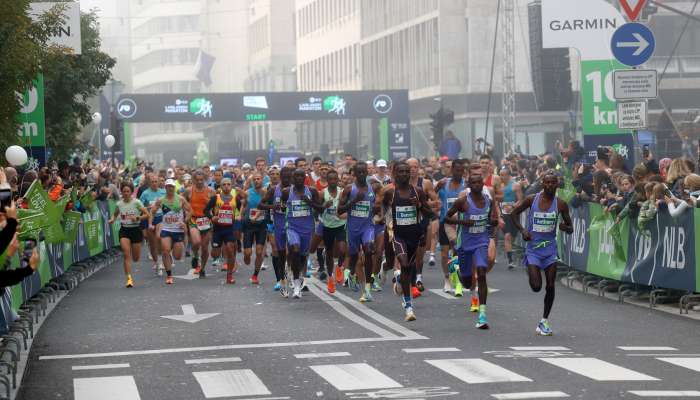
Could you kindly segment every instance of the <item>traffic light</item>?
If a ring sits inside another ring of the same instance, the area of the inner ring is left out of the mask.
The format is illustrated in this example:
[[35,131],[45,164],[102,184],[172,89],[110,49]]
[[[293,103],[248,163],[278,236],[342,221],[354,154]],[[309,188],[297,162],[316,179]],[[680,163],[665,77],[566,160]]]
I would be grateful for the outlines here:
[[443,123],[444,111],[442,107],[435,113],[430,115],[431,120],[432,120],[430,124],[433,135],[433,142],[436,148],[439,149],[442,142],[444,126]]

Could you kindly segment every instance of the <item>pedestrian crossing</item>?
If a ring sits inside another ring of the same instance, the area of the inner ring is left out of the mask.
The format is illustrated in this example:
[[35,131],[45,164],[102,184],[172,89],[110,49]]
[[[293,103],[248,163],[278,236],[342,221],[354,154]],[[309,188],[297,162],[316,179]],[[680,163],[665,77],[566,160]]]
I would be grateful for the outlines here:
[[[454,356],[458,348],[426,348],[426,351],[408,352],[402,349],[401,353],[411,361],[409,370],[418,374],[430,374],[432,384],[443,385],[433,388],[408,387],[413,378],[388,365],[366,362],[331,363],[339,356],[352,357],[350,352],[296,354],[290,359],[301,364],[294,371],[305,371],[304,379],[313,388],[332,388],[351,398],[382,398],[382,394],[399,398],[407,393],[415,398],[428,397],[428,391],[441,390],[445,393],[458,393],[470,385],[510,383],[508,392],[490,394],[493,399],[505,400],[578,397],[576,393],[571,393],[568,376],[574,374],[594,382],[627,382],[626,391],[631,397],[678,398],[700,398],[700,392],[692,380],[687,388],[664,388],[662,378],[637,371],[639,358],[616,358],[614,362],[593,357],[578,356],[534,357],[532,361],[561,375],[561,379],[544,382],[541,374],[530,368],[526,369],[514,359],[485,356],[481,358],[438,358],[442,356]],[[225,398],[244,399],[291,399],[289,388],[279,388],[279,382],[265,384],[264,380],[274,374],[270,368],[230,368],[234,365],[245,365],[245,357],[184,360],[195,371],[186,371],[196,384],[201,396],[207,399]],[[115,365],[73,366],[74,400],[102,399],[109,400],[140,400],[138,377],[124,372],[130,370],[131,364],[113,364]],[[644,369],[658,371],[656,375],[700,372],[700,357],[674,357],[670,354],[665,357],[650,357]],[[118,376],[98,377],[82,377],[76,375],[105,370],[120,367]],[[528,391],[514,392],[512,384],[534,383],[547,385],[547,391],[532,391],[533,386],[522,387]],[[532,346],[528,347],[511,347],[520,351],[545,348]],[[645,386],[633,387],[638,381]],[[642,382],[658,382],[653,386]],[[493,392],[501,386],[493,386]],[[424,368],[433,368],[432,373]]]

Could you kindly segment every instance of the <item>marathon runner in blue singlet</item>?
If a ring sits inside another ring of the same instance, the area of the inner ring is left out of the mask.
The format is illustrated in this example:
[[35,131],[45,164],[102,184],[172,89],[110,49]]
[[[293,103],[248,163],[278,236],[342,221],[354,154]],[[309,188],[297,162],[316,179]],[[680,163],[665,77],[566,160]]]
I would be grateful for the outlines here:
[[523,196],[520,185],[512,178],[510,169],[505,167],[498,171],[503,189],[503,199],[501,203],[501,214],[503,215],[504,223],[503,231],[504,235],[504,249],[506,253],[508,261],[508,269],[514,269],[515,265],[513,258],[513,252],[512,245],[513,239],[518,232],[509,216],[517,202],[521,201]]
[[279,291],[283,297],[288,297],[286,274],[287,247],[286,226],[286,218],[282,201],[282,191],[290,186],[293,169],[285,167],[280,170],[280,183],[269,187],[264,197],[258,207],[264,210],[270,210],[272,215],[273,223],[273,240],[274,242],[272,262],[277,282],[274,287],[274,291]]
[[[451,258],[449,254],[455,244],[451,242],[445,230],[445,218],[448,212],[458,199],[460,197],[460,193],[466,189],[466,183],[464,177],[464,164],[462,160],[457,159],[452,161],[451,171],[452,177],[445,178],[439,181],[435,189],[438,193],[441,202],[440,217],[440,221],[438,233],[438,238],[441,249],[441,263],[444,279],[444,284],[443,291],[446,293],[454,292],[458,297],[462,295],[461,290],[454,290],[449,279],[448,264]],[[420,283],[419,289],[422,287],[422,283]]]
[[[531,195],[516,206],[511,215],[514,224],[521,233],[527,244],[524,262],[528,269],[529,283],[534,292],[539,292],[542,287],[542,270],[545,274],[546,282],[543,317],[537,325],[536,332],[544,336],[551,336],[553,332],[548,320],[555,297],[555,282],[557,270],[557,245],[556,241],[557,229],[557,223],[561,214],[562,221],[558,226],[560,230],[569,234],[573,232],[572,224],[567,203],[555,196],[559,183],[559,177],[551,171],[546,173],[543,178],[543,190],[535,195]],[[519,216],[524,210],[528,210],[528,225],[526,230],[520,223]]]
[[[479,174],[470,174],[469,181],[469,194],[457,200],[447,213],[445,219],[446,223],[459,225],[461,243],[459,247],[459,256],[460,278],[463,286],[471,288],[472,284],[472,266],[476,266],[477,272],[479,303],[479,315],[476,327],[480,329],[488,329],[489,327],[486,315],[486,304],[488,289],[486,278],[488,266],[488,250],[490,239],[490,229],[498,225],[498,218],[494,210],[493,203],[490,198],[483,194],[483,177]],[[458,213],[463,213],[461,218],[454,217]]]

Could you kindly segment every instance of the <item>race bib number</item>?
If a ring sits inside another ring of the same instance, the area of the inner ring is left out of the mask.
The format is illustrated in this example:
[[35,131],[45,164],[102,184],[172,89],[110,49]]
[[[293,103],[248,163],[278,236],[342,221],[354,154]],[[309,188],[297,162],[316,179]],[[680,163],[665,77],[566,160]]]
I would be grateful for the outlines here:
[[404,206],[400,207],[396,206],[396,223],[400,226],[415,225],[418,223],[417,218],[417,211],[415,206]]
[[299,200],[293,200],[291,203],[291,216],[295,218],[306,217],[311,216],[311,210],[309,205],[305,201]]
[[180,214],[173,213],[169,213],[165,215],[164,216],[163,220],[166,225],[175,225],[179,223],[180,221]]
[[326,215],[328,216],[337,217],[337,207],[333,206],[331,206],[325,210]]
[[195,219],[195,223],[198,229],[201,231],[207,230],[211,228],[211,223],[208,217],[200,217]]
[[474,225],[470,226],[468,230],[469,234],[480,234],[486,232],[488,223],[487,219],[488,215],[486,214],[482,214],[478,215],[469,215],[469,219],[474,222]]
[[264,215],[264,211],[257,209],[253,208],[255,209],[250,209],[250,211],[249,216],[252,221],[259,221],[263,219],[265,214]]
[[554,232],[556,228],[557,216],[556,212],[533,212],[533,232],[540,233],[549,233]]
[[352,207],[350,215],[357,218],[368,218],[370,214],[370,202],[365,200],[364,200],[357,203]]
[[454,204],[458,199],[459,198],[447,198],[447,210],[450,210]]
[[219,210],[218,217],[218,223],[221,225],[232,225],[233,223],[233,211],[231,210]]

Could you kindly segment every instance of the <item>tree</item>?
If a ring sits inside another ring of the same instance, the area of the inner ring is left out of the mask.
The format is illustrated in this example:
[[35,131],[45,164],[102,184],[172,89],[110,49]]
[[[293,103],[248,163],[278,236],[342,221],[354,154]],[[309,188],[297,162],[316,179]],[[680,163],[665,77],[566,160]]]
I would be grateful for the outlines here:
[[64,21],[61,16],[63,9],[59,6],[55,7],[49,12],[43,15],[38,22],[34,23],[28,15],[28,11],[30,0],[3,1],[0,17],[0,148],[4,149],[8,146],[17,143],[17,126],[16,117],[19,112],[21,104],[16,92],[23,93],[29,88],[39,72],[45,60],[52,54],[63,54],[62,48],[56,47],[49,47],[47,43],[51,33]]
[[82,54],[73,56],[54,54],[50,55],[44,65],[46,132],[47,147],[51,149],[51,157],[55,160],[67,160],[73,152],[84,150],[85,144],[79,141],[78,136],[82,126],[91,123],[91,110],[87,100],[98,94],[99,90],[111,77],[111,70],[117,60],[100,51],[101,40],[99,34],[98,18],[95,12],[81,13],[81,36]]

